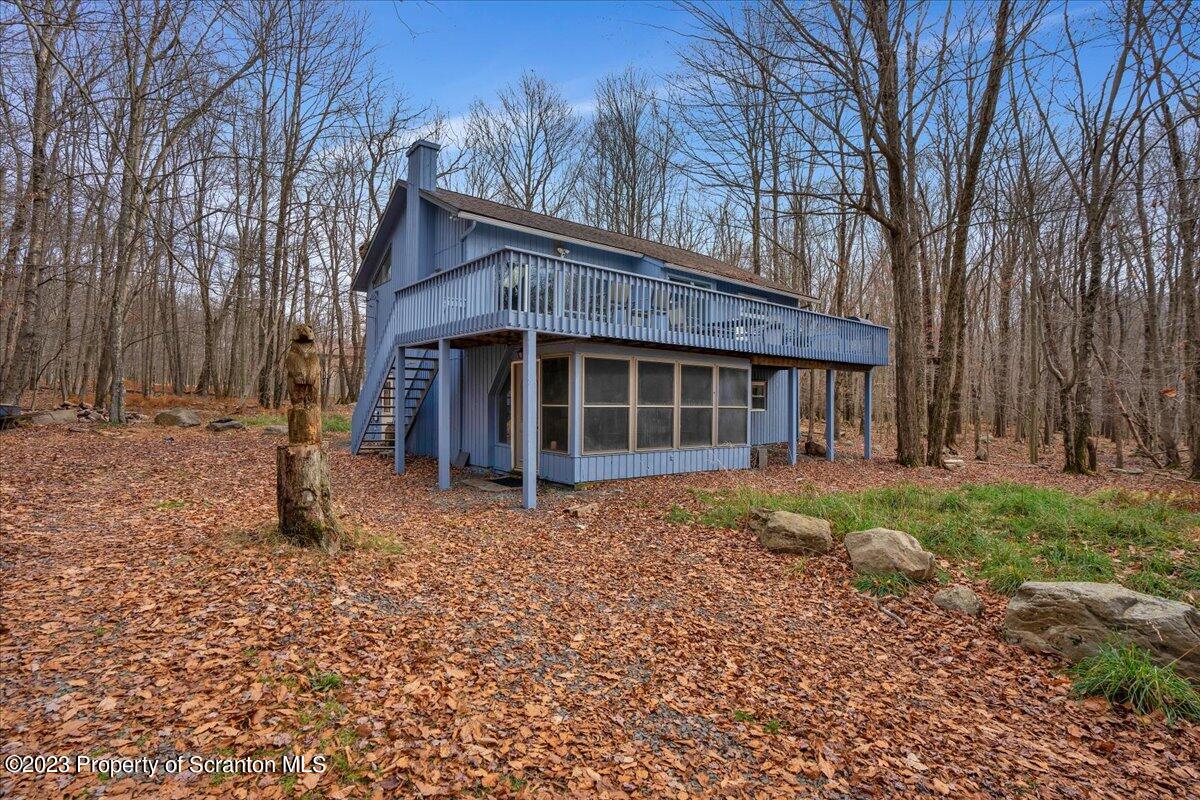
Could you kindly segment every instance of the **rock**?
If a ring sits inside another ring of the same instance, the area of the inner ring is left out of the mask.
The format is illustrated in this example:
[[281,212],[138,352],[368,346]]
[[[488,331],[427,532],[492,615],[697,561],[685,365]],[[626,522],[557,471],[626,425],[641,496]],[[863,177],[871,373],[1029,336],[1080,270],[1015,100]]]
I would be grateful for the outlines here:
[[1139,467],[1119,468],[1113,467],[1110,472],[1118,474],[1134,476],[1144,474],[1145,470]]
[[75,423],[78,418],[78,411],[76,407],[73,406],[69,407],[35,413],[28,419],[33,425],[46,425],[68,423]]
[[915,581],[927,581],[935,575],[936,566],[933,554],[923,549],[916,539],[904,532],[882,528],[848,533],[845,538],[845,544],[854,570],[859,573],[900,573]]
[[262,430],[263,435],[288,435],[288,429],[286,425],[267,425]]
[[975,457],[977,461],[985,462],[989,460],[989,451],[987,446],[981,443],[981,444],[976,450]]
[[964,462],[962,458],[954,457],[943,457],[943,463],[946,469],[951,470],[958,470],[964,468]]
[[771,552],[810,555],[827,553],[832,547],[832,533],[829,521],[786,511],[774,511],[767,509],[752,509],[750,516],[749,529],[756,534],[761,545]]
[[932,599],[933,603],[940,608],[948,612],[965,614],[977,618],[982,613],[983,607],[979,598],[975,592],[965,586],[954,586],[937,592]]
[[568,507],[565,512],[570,516],[577,518],[592,516],[599,512],[600,508],[599,504],[594,502],[589,502]]
[[125,416],[127,422],[138,422],[147,419],[146,415],[136,412],[126,412]]
[[807,440],[804,444],[804,452],[806,455],[823,457],[827,455],[827,451],[825,445],[812,440]]
[[1190,605],[1136,592],[1116,584],[1080,582],[1025,582],[1010,601],[1004,625],[1005,639],[1034,651],[1060,653],[1074,662],[1094,654],[1106,642],[1129,642],[1148,650],[1158,664],[1174,663],[1178,673],[1194,679],[1200,678],[1200,610]]
[[183,408],[173,408],[164,410],[157,413],[154,418],[154,423],[161,426],[184,427],[192,427],[200,425],[200,420],[198,415],[194,410]]
[[208,430],[216,432],[231,430],[240,430],[245,428],[245,425],[241,422],[228,417],[224,417],[210,422],[206,427]]

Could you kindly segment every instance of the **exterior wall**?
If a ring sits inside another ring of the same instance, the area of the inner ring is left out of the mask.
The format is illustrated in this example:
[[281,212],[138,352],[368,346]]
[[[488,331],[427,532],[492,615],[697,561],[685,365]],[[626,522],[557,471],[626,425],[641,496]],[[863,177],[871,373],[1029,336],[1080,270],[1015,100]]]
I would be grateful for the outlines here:
[[[445,379],[449,380],[451,395],[451,452],[452,456],[462,449],[462,443],[464,428],[462,424],[462,387],[464,372],[462,367],[463,351],[451,350],[451,373],[446,377],[439,371],[428,391],[406,440],[406,451],[414,454],[435,457],[437,453],[437,407],[438,397]],[[436,357],[436,350],[427,352]]]
[[568,454],[541,452],[538,476],[548,480],[569,484],[615,479],[726,469],[744,469],[750,466],[750,445],[731,445],[706,448],[673,449],[588,455],[582,452],[582,358],[589,355],[652,358],[750,369],[749,359],[653,348],[635,347],[581,340],[554,342],[538,348],[539,356],[569,354],[573,357],[570,417],[571,439]]
[[575,459],[574,484],[603,480],[728,469],[745,469],[750,467],[750,446],[725,446],[716,448],[671,450],[606,455],[584,456]]
[[[555,239],[478,222],[463,243],[462,256],[455,264],[481,257],[503,247],[511,247],[551,256],[557,256],[556,247],[559,243]],[[569,251],[569,259],[612,269],[616,269],[659,277],[663,276],[660,268],[657,273],[641,259],[591,247],[569,243],[564,245]]]
[[787,369],[755,366],[752,372],[752,380],[757,381],[764,380],[768,381],[767,394],[767,408],[764,412],[751,410],[750,440],[753,445],[773,444],[786,442],[788,434],[787,423],[788,400]]

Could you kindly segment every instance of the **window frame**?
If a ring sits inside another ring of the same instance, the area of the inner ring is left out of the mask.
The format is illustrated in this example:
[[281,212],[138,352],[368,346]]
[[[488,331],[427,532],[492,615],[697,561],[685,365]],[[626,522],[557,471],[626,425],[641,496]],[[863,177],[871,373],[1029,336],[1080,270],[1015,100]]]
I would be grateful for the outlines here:
[[[718,384],[717,365],[710,362],[684,360],[677,362],[677,373],[679,377],[677,393],[677,408],[675,437],[676,443],[676,449],[689,450],[710,449],[717,446],[717,418]],[[709,404],[705,405],[683,404],[682,382],[683,366],[694,367],[705,367],[709,368],[711,376]],[[710,438],[708,444],[684,445],[681,438],[682,412],[684,408],[691,409],[707,408],[713,414],[710,423]]]
[[[749,420],[750,405],[753,381],[750,368],[715,365],[716,371],[714,386],[714,423],[713,437],[714,447],[729,447],[748,446],[750,437]],[[720,403],[720,370],[738,371],[746,373],[747,385],[747,394],[743,399],[742,405],[734,406]],[[738,442],[720,442],[719,423],[721,411],[728,410],[741,410],[745,416],[744,441]]]
[[[538,381],[538,424],[539,452],[561,455],[571,455],[571,412],[573,387],[571,353],[549,354],[537,357]],[[544,399],[544,384],[543,373],[544,363],[548,360],[566,360],[567,382],[567,393],[566,402],[562,404],[554,403],[549,406],[553,408],[561,408],[565,410],[567,427],[563,449],[559,450],[548,449],[544,446],[542,438],[545,430],[543,418],[543,410],[546,406]]]
[[[650,357],[652,358],[634,358],[634,364],[632,368],[633,384],[631,395],[633,432],[631,441],[634,448],[632,452],[658,452],[678,449],[679,435],[679,406],[680,392],[679,385],[680,364],[677,360]],[[672,368],[672,396],[670,404],[641,404],[638,398],[638,367],[642,362],[660,364],[669,364]],[[638,447],[638,429],[637,412],[642,408],[670,408],[672,412],[671,441],[669,445],[649,447]]]
[[[633,366],[636,359],[632,356],[593,354],[582,354],[582,369],[580,373],[580,411],[579,452],[581,456],[604,455],[637,452],[633,448],[636,444],[635,433],[636,385],[636,372]],[[613,403],[589,403],[587,399],[587,365],[590,360],[622,361],[626,363],[627,385],[627,400],[625,404]],[[625,408],[627,413],[626,447],[620,449],[592,450],[588,449],[586,443],[586,421],[588,407],[601,408]]]
[[[769,380],[752,380],[750,392],[750,408],[751,412],[760,412],[767,411],[769,407],[768,395],[769,389]],[[760,387],[762,390],[761,395],[762,407],[755,406],[756,396],[755,389]]]
[[371,290],[377,289],[390,280],[390,271],[392,259],[392,245],[389,243],[382,258],[377,266],[371,281]]

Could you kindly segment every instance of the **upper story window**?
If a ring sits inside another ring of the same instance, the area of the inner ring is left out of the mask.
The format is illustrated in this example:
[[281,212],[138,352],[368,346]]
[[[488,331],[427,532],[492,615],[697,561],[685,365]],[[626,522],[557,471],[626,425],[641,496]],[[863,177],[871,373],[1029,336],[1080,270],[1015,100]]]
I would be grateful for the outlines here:
[[390,279],[390,271],[392,256],[392,252],[391,245],[389,244],[377,269],[374,277],[372,281],[372,288],[376,288],[385,283]]

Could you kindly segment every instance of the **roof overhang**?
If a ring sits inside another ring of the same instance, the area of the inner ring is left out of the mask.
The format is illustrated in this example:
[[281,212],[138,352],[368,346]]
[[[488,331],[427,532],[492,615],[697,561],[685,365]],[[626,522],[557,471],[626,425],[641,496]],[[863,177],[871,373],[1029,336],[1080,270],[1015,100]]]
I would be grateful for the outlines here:
[[351,290],[365,292],[370,289],[370,279],[376,266],[384,253],[393,229],[398,222],[403,208],[406,203],[407,194],[403,181],[396,181],[393,186],[387,204],[371,238],[368,248],[361,261],[351,284]]
[[643,253],[624,249],[564,235],[542,229],[521,225],[466,211],[459,211],[457,216],[462,219],[477,221],[518,232],[537,235],[542,237],[603,251],[616,253],[635,258],[645,258]]

